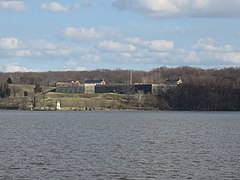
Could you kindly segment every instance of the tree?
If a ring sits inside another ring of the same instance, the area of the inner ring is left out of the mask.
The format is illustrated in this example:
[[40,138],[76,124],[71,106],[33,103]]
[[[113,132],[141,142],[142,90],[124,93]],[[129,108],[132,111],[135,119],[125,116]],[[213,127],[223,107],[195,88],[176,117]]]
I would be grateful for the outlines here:
[[28,92],[26,91],[24,91],[24,95],[25,97],[28,96]]
[[43,92],[42,91],[42,86],[41,88],[40,84],[36,84],[34,90],[35,94]]
[[12,86],[11,88],[14,99],[18,93],[19,94],[21,91],[21,89],[20,88],[16,86]]
[[8,83],[2,83],[4,84],[0,84],[0,95],[2,98],[9,97],[11,94],[11,89],[9,87]]
[[12,84],[12,80],[9,76],[6,82],[9,84]]

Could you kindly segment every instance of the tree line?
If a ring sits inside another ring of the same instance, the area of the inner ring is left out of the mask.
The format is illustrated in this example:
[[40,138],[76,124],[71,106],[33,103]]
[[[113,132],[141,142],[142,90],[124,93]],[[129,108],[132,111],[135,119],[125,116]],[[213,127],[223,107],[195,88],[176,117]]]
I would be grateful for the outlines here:
[[[133,82],[138,83],[151,83],[156,84],[161,83],[168,79],[174,79],[181,78],[186,85],[188,83],[193,84],[201,84],[205,83],[214,82],[226,84],[231,84],[240,85],[240,67],[235,67],[219,69],[208,69],[196,68],[184,66],[184,67],[171,68],[163,67],[153,69],[150,71],[133,71]],[[26,72],[4,73],[0,73],[0,82],[4,82],[10,77],[15,84],[25,84],[34,85],[36,84],[54,86],[55,82],[64,81],[78,80],[82,83],[87,79],[104,79],[107,84],[126,84],[130,83],[130,78],[131,70],[127,70],[115,69],[117,70],[99,69],[101,70],[85,71],[79,71],[47,72]]]

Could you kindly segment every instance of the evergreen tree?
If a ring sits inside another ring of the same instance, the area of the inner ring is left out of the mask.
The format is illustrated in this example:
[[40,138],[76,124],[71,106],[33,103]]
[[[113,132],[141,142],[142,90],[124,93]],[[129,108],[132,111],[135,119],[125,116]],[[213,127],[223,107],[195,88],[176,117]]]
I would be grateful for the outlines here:
[[12,80],[9,76],[6,82],[9,84],[12,84]]
[[24,96],[28,96],[28,92],[26,91],[24,91]]
[[40,84],[36,84],[34,90],[35,94],[42,92],[42,86],[41,88]]

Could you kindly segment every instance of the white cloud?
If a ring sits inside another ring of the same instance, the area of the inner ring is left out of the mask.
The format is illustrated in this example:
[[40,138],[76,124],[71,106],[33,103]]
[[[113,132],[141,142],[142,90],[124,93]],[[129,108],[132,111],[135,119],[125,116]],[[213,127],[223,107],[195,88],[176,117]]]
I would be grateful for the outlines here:
[[11,64],[7,64],[5,67],[5,72],[29,72],[33,71],[33,70],[22,66],[17,63],[13,63]]
[[1,0],[0,3],[0,9],[7,9],[17,11],[23,11],[27,9],[23,1],[17,0]]
[[240,53],[238,52],[228,52],[230,53],[226,53],[219,57],[221,59],[225,62],[230,62],[234,64],[240,64]]
[[0,38],[0,49],[16,49],[20,47],[22,43],[21,42],[20,40],[14,37],[2,37],[4,38]]
[[80,1],[80,2],[73,5],[72,9],[80,9],[82,7],[90,7],[92,4],[91,0],[84,0]]
[[44,3],[41,5],[41,9],[44,10],[46,10],[54,12],[68,12],[69,10],[69,8],[57,2],[51,2],[49,3]]
[[221,44],[217,42],[213,39],[209,38],[205,39],[200,39],[197,43],[192,45],[192,49],[196,51],[196,52],[201,58],[202,62],[205,60],[203,59],[207,60],[206,63],[212,63],[229,64],[227,65],[232,64],[236,65],[240,64],[240,55],[239,50],[240,52],[240,47],[235,46],[228,44]]
[[88,70],[88,68],[81,66],[80,63],[73,60],[70,60],[66,62],[64,66],[64,70],[67,71],[81,71]]
[[72,52],[70,49],[66,48],[61,48],[63,49],[57,49],[44,51],[46,52],[44,53],[46,56],[59,57],[63,57],[71,55],[71,51]]
[[19,57],[31,57],[32,55],[32,51],[30,50],[17,50],[16,52],[16,56]]
[[117,42],[115,42],[111,40],[105,40],[103,41],[98,44],[98,48],[105,51],[121,52],[132,52],[136,50],[136,47],[134,45],[125,43]]
[[[28,42],[23,42],[16,38],[12,37],[3,37],[5,38],[0,38],[0,58],[9,59],[15,58],[19,58],[38,59],[44,59],[57,58],[62,59],[72,57],[81,58],[79,57],[86,56],[83,58],[90,58],[90,54],[88,57],[87,55],[91,51],[87,48],[86,48],[79,46],[73,46],[67,45],[60,43],[55,43],[49,42],[43,39],[35,40]],[[97,61],[97,57],[91,56],[92,60]]]
[[105,35],[100,31],[99,31],[92,27],[93,28],[80,28],[68,27],[63,30],[63,32],[64,36],[68,38],[76,40],[89,39],[95,39],[103,37]]
[[[240,47],[235,46],[228,44],[220,44],[214,40],[210,38],[205,39],[201,39],[195,44],[185,49],[181,49],[175,46],[173,41],[165,40],[149,40],[143,39],[139,37],[129,38],[124,39],[120,42],[108,40],[103,41],[99,43],[97,47],[100,51],[101,54],[104,54],[106,59],[116,59],[117,63],[140,63],[172,65],[206,65],[204,66],[213,65],[240,65],[240,52],[239,54]],[[132,50],[128,48],[130,45],[134,47]]]
[[99,56],[95,54],[87,54],[83,56],[82,55],[81,60],[89,62],[89,61],[92,62],[97,62],[101,59],[100,56]]
[[173,41],[159,40],[152,40],[154,41],[149,41],[149,45],[150,49],[158,51],[165,51],[170,50],[174,48],[174,43]]
[[240,17],[240,0],[230,0],[226,1],[212,0],[113,0],[113,6],[121,10],[130,10],[138,12],[157,18],[162,18],[177,17],[175,18],[184,17]]
[[215,40],[210,38],[205,38],[207,39],[200,39],[196,44],[192,45],[192,49],[206,51],[218,51],[229,52],[236,51],[240,50],[240,49],[231,45],[227,44],[223,45],[219,45]]
[[89,0],[83,0],[78,3],[73,4],[68,6],[66,6],[58,2],[54,2],[46,3],[41,4],[40,8],[43,10],[45,10],[55,12],[67,12],[75,10],[79,10],[81,8],[86,7],[90,7],[92,4],[93,3]]
[[[95,44],[92,43],[88,48],[81,47],[76,43],[54,43],[43,39],[27,42],[23,42],[16,38],[12,37],[0,38],[0,60],[18,59],[17,63],[21,59],[27,60],[30,62],[36,60],[44,62],[53,61],[58,62],[70,59],[74,60],[67,63],[62,65],[64,70],[86,70],[86,67],[92,67],[96,64],[119,64],[119,67],[123,63],[127,65],[132,63],[147,64],[150,66],[159,65],[197,65],[201,66],[220,65],[240,65],[240,47],[225,43],[220,43],[211,38],[201,39],[188,48],[182,49],[176,47],[174,41],[161,39],[144,39],[140,37],[128,38],[123,38],[119,41],[113,40],[102,40]],[[26,68],[18,64],[8,64],[5,69],[10,72],[17,71],[31,71],[31,69]]]
[[161,40],[145,40],[139,37],[134,37],[136,38],[130,38],[122,39],[122,41],[119,41],[105,40],[99,43],[98,44],[97,48],[102,52],[100,53],[106,53],[107,56],[109,56],[113,57],[119,61],[126,63],[130,62],[143,63],[151,63],[155,62],[159,60],[164,61],[164,59],[169,59],[169,56],[173,53],[169,53],[172,52],[174,48],[174,43],[173,41]]
[[27,44],[24,46],[26,46],[24,50],[27,52],[29,51],[26,49],[30,49],[31,51],[31,56],[28,57],[31,58],[44,59],[53,58],[62,58],[75,57],[79,57],[89,52],[89,50],[88,49],[83,47],[77,46],[72,47],[61,43],[54,43],[47,41],[43,39],[38,39],[24,44]]
[[154,40],[146,40],[140,38],[140,37],[136,37],[134,38],[130,38],[126,39],[126,41],[135,45],[136,46],[140,46],[145,48],[146,49],[152,50],[155,51],[168,51],[174,49],[174,42],[172,41],[158,39]]
[[47,41],[43,39],[37,39],[39,40],[35,40],[28,45],[35,49],[57,49],[58,47],[58,45]]
[[178,64],[178,63],[183,64],[185,64],[183,65],[188,64],[192,65],[204,63],[203,64],[206,62],[202,62],[206,59],[201,59],[198,53],[198,52],[190,50],[183,49],[179,49],[175,51],[172,55],[171,59],[175,59],[172,61],[176,61],[174,63]]

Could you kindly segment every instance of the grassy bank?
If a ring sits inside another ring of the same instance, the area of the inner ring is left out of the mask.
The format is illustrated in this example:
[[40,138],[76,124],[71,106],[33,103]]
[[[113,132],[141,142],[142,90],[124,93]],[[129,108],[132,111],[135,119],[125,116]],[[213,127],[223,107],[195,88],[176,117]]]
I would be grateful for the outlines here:
[[83,94],[72,94],[58,93],[50,92],[45,95],[45,97],[42,96],[38,98],[37,108],[43,108],[52,109],[56,108],[56,102],[59,101],[61,102],[61,109],[64,110],[95,110],[112,109],[116,109],[121,107],[121,100],[125,98],[124,97],[123,95],[115,94],[91,94],[87,95]]
[[[0,108],[5,109],[23,109],[46,110],[56,110],[56,105],[57,101],[61,101],[61,110],[105,110],[128,109],[137,109],[142,106],[139,101],[137,96],[133,94],[120,94],[112,93],[90,94],[74,94],[62,93],[50,92],[55,87],[43,87],[43,92],[36,94],[34,92],[34,87],[36,86],[31,85],[11,84],[10,86],[11,92],[11,96],[7,98],[2,99],[0,103]],[[142,96],[145,96],[141,94],[141,100],[143,100]],[[27,92],[27,94],[23,92]]]
[[[131,109],[154,109],[152,104],[156,102],[156,97],[153,95],[147,94],[122,94],[112,93],[90,94],[77,94],[61,93],[51,92],[55,87],[42,87],[43,92],[36,94],[34,92],[34,87],[36,86],[31,85],[27,85],[11,84],[10,86],[11,92],[11,96],[7,98],[2,99],[0,103],[0,108],[5,109],[22,109],[45,110],[56,110],[57,101],[61,101],[61,110],[108,110]],[[25,93],[23,92],[27,92],[27,96]]]

